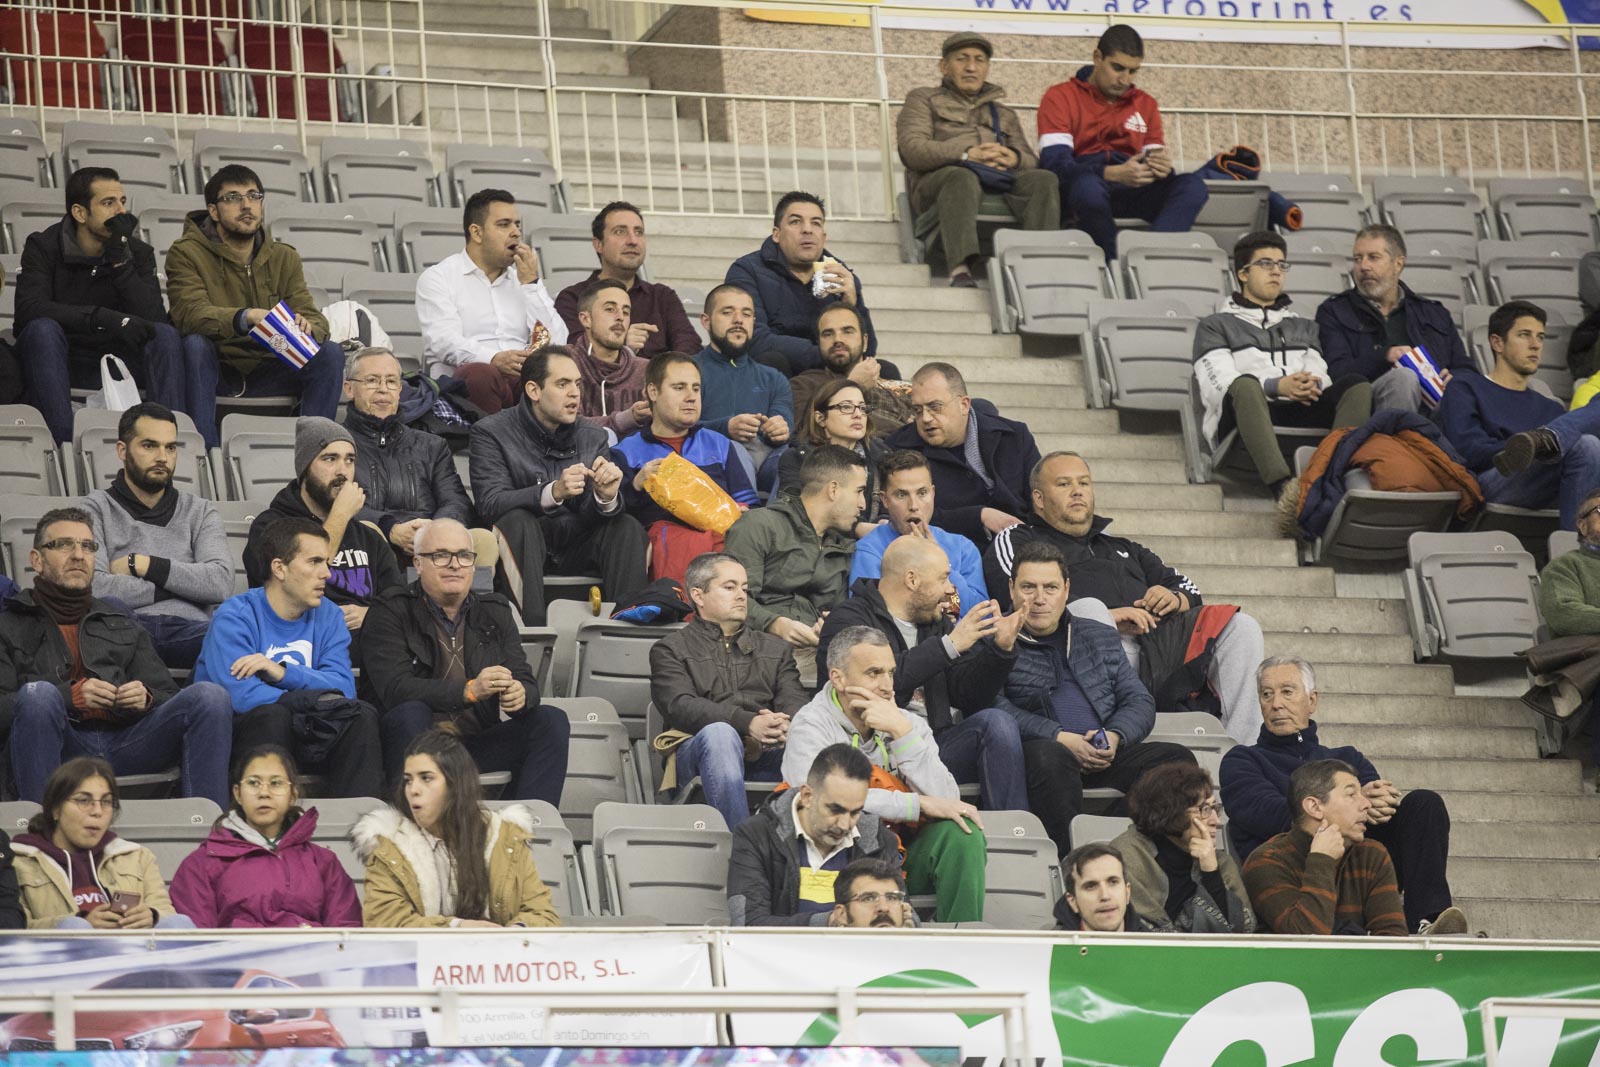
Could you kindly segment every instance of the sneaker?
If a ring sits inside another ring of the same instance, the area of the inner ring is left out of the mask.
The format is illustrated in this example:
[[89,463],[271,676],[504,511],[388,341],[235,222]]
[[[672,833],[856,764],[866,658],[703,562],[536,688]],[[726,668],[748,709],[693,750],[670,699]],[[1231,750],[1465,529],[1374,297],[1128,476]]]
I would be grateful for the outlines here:
[[1560,457],[1560,445],[1554,434],[1546,428],[1540,428],[1515,434],[1508,438],[1504,448],[1493,457],[1493,466],[1503,476],[1510,476],[1520,472],[1537,462],[1554,459]]
[[1461,909],[1453,906],[1443,910],[1434,920],[1422,920],[1419,924],[1417,936],[1433,937],[1448,936],[1462,936],[1468,934],[1467,922]]
[[950,287],[961,288],[975,288],[979,285],[976,280],[970,272],[963,270],[951,275],[950,282]]

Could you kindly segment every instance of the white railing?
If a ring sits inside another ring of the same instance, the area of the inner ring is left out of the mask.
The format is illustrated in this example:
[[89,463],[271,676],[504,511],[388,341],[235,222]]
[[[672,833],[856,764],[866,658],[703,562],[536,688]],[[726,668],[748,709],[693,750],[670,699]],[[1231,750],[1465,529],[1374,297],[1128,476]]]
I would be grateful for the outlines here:
[[[1479,1005],[1486,1067],[1499,1067],[1503,1062],[1509,1067],[1520,1067],[1524,1063],[1540,1062],[1548,1063],[1560,1039],[1563,1023],[1569,1020],[1600,1021],[1600,1000],[1488,998]],[[1510,1038],[1512,1026],[1519,1020],[1535,1024],[1548,1024],[1539,1027],[1540,1033],[1523,1039],[1520,1050],[1527,1056],[1530,1044],[1543,1055],[1536,1058],[1503,1061],[1501,1055],[1503,1048],[1515,1044]],[[1503,1038],[1497,1034],[1497,1023],[1502,1020],[1506,1022],[1507,1037]]]

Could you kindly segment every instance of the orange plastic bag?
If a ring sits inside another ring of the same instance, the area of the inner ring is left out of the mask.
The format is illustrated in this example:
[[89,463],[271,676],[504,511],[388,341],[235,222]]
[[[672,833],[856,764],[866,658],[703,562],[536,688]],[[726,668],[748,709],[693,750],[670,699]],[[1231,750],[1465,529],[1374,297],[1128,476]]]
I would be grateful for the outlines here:
[[731,496],[700,469],[676,453],[666,456],[656,471],[644,480],[644,489],[655,502],[677,520],[698,530],[724,534],[743,512]]

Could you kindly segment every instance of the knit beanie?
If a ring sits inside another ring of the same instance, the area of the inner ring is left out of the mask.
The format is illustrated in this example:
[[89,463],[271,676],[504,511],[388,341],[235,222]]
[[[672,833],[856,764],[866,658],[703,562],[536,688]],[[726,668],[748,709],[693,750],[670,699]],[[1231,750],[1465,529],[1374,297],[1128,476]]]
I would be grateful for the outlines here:
[[300,477],[314,460],[330,444],[337,441],[345,441],[354,444],[351,434],[341,425],[325,417],[303,416],[296,419],[294,465],[296,477]]

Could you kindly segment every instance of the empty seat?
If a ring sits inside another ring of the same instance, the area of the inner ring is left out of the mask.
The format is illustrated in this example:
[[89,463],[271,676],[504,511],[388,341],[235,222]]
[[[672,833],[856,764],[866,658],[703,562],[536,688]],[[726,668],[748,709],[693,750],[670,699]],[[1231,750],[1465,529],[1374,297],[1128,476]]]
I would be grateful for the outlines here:
[[1105,394],[1113,407],[1135,410],[1167,411],[1180,410],[1187,402],[1193,367],[1192,347],[1197,319],[1187,306],[1173,299],[1153,300],[1093,301],[1087,309],[1093,347],[1089,357],[1099,360],[1099,376],[1105,384]]
[[80,502],[76,497],[56,497],[19,494],[0,494],[0,560],[3,564],[4,573],[23,588],[31,587],[34,573],[29,562],[29,555],[38,521],[47,512],[57,508],[79,506]]
[[294,479],[294,420],[289,418],[231,413],[223,417],[220,434],[229,497],[234,500],[268,503],[287,482]]
[[1156,233],[1140,231],[1120,234],[1118,243],[1126,285],[1124,292],[1132,299],[1163,298],[1182,301],[1196,318],[1215,312],[1222,299],[1233,289],[1227,256],[1208,235],[1201,233]]
[[[354,119],[355,107],[342,105],[336,98],[354,90],[358,82],[339,83],[327,76],[346,69],[329,29],[320,26],[275,24],[263,20],[245,19],[240,21],[236,52],[241,68],[248,70],[246,114],[277,120],[293,120],[299,116],[302,89],[305,102],[305,117],[312,122],[327,122],[337,118]],[[296,73],[307,75],[297,84]]]
[[131,198],[137,189],[180,193],[186,191],[187,183],[172,134],[166,129],[155,126],[119,123],[109,124],[69,121],[63,124],[61,135],[62,175],[69,175],[83,166],[105,166],[117,171]]
[[646,708],[650,701],[650,677],[649,650],[656,641],[682,625],[646,626],[600,618],[588,618],[578,626],[574,669],[569,696],[602,696],[611,703],[633,739],[644,739],[646,732]]
[[[1088,306],[1090,301],[1112,299],[1117,293],[1102,250],[1082,230],[1044,231],[1001,229],[994,234],[994,252],[989,269],[995,326],[1002,332],[1019,332],[1026,335],[1077,337],[1081,351],[1087,352]],[[1091,373],[1087,388],[1093,407],[1102,405],[1098,377]]]
[[495,804],[516,803],[526,806],[533,813],[534,831],[529,841],[540,876],[550,890],[555,911],[563,919],[590,914],[585,884],[582,875],[577,844],[559,812],[547,802],[536,800],[522,800]]
[[250,133],[220,130],[201,129],[194,132],[193,155],[196,189],[201,190],[216,170],[227,164],[243,164],[255,171],[268,195],[291,202],[317,200],[315,182],[311,167],[297,140],[292,136],[275,133]]
[[1414,647],[1418,659],[1432,659],[1438,656],[1478,659],[1510,658],[1534,644],[1538,624],[1536,560],[1511,536],[1503,532],[1415,533],[1408,540],[1408,569],[1402,573]]
[[1080,814],[1073,818],[1070,825],[1071,842],[1074,848],[1091,843],[1109,843],[1134,826],[1131,818],[1088,814]]
[[249,589],[248,579],[243,560],[244,551],[248,541],[248,534],[257,514],[265,504],[253,501],[220,500],[212,502],[222,521],[228,545],[230,561],[233,569],[235,594]]
[[1348,250],[1356,233],[1369,221],[1366,197],[1347,175],[1263,175],[1262,179],[1272,190],[1281,194],[1301,208],[1302,228],[1286,236],[1312,237],[1339,245]]
[[130,207],[138,216],[144,239],[154,249],[158,274],[164,279],[166,253],[183,232],[188,214],[203,207],[203,198],[190,194],[176,194],[146,191],[130,197]]
[[422,371],[423,338],[416,307],[416,274],[357,270],[346,273],[343,280],[343,299],[357,302],[371,311],[390,340],[391,346],[404,374],[408,375]]
[[[122,413],[93,408],[81,408],[73,413],[73,442],[78,461],[79,486],[84,493],[97,489],[108,489],[124,466],[116,455],[117,431]],[[191,418],[185,413],[175,412],[178,428],[178,458],[172,483],[181,491],[212,499],[218,495],[213,485],[208,454]]]
[[1501,237],[1507,240],[1527,240],[1566,248],[1578,254],[1595,249],[1596,241],[1595,200],[1586,193],[1530,192],[1505,192],[1494,199],[1493,206]]
[[1352,257],[1353,245],[1353,234],[1294,231],[1282,235],[1287,245],[1287,259],[1297,262],[1305,255],[1341,257],[1347,270]]
[[1481,203],[1476,193],[1469,190],[1462,192],[1393,192],[1381,197],[1378,203],[1384,219],[1404,233],[1410,257],[1428,254],[1451,256],[1470,256],[1478,241],[1487,235],[1483,221]]
[[34,121],[10,116],[0,116],[0,182],[19,182],[43,187],[54,185],[54,176],[49,153]]
[[1193,223],[1192,231],[1208,234],[1222,250],[1229,251],[1239,238],[1249,233],[1265,230],[1269,227],[1269,187],[1264,181],[1206,180],[1208,199]]
[[1579,257],[1569,249],[1554,248],[1536,243],[1484,241],[1478,247],[1478,258],[1487,290],[1485,302],[1496,306],[1512,300],[1530,300],[1546,310],[1560,315],[1565,322],[1580,323],[1585,316],[1578,294]]
[[1288,253],[1292,268],[1285,284],[1300,314],[1307,317],[1314,317],[1317,308],[1325,299],[1347,291],[1351,286],[1350,273],[1350,259],[1348,254],[1307,252]]
[[8,338],[12,335],[15,310],[15,282],[21,268],[21,254],[0,254],[0,270],[6,282],[0,288],[0,335]]
[[329,201],[366,206],[387,214],[406,206],[440,206],[437,178],[426,146],[419,142],[397,139],[366,139],[346,137],[328,137],[321,142],[321,156]]
[[[1417,532],[1439,532],[1447,529],[1455,516],[1460,496],[1452,492],[1411,492],[1374,490],[1367,471],[1353,467],[1345,476],[1346,489],[1321,535],[1304,548],[1304,555],[1313,563],[1335,560],[1384,562],[1405,559],[1410,535]],[[1296,451],[1296,475],[1303,472],[1315,449],[1306,445]]]
[[1325,192],[1345,192],[1362,193],[1362,188],[1349,172],[1334,173],[1316,172],[1262,172],[1260,179],[1275,191],[1283,193],[1293,199],[1303,193]]
[[1547,540],[1547,558],[1553,560],[1572,551],[1576,551],[1579,547],[1578,535],[1573,531],[1558,530],[1551,533]]
[[[28,237],[60,221],[65,213],[63,196],[60,192],[32,187],[9,184],[0,188],[0,250],[19,256]],[[15,276],[14,272],[8,271],[8,289]]]
[[208,835],[222,811],[213,801],[203,798],[123,800],[116,827],[118,835],[150,849],[154,854],[163,878],[169,881],[179,865]]
[[46,496],[61,496],[72,492],[60,451],[38,410],[26,404],[0,405],[0,492]]
[[535,248],[539,254],[541,274],[549,291],[555,293],[573,284],[586,280],[597,267],[590,224],[578,220],[560,221],[546,216],[536,227],[526,214],[523,219],[524,240]]
[[638,803],[646,800],[628,731],[609,702],[595,697],[574,698],[547,698],[546,702],[562,708],[569,720],[568,772],[561,798],[561,814],[576,839],[584,843],[592,840],[593,812],[603,802]]
[[401,270],[418,273],[463,250],[465,244],[462,229],[462,214],[459,209],[419,207],[413,206],[396,210],[394,214],[394,239],[398,265]]
[[295,204],[287,211],[268,215],[268,222],[273,238],[293,245],[300,255],[308,282],[336,292],[341,285],[344,274],[352,270],[385,270],[388,264],[386,227],[370,219],[360,206]]
[[477,191],[488,188],[503,189],[510,193],[521,207],[543,213],[560,213],[567,209],[554,164],[542,150],[533,146],[489,146],[465,144],[451,144],[446,147],[446,172],[450,190],[450,202],[459,208]]
[[1470,259],[1458,256],[1414,254],[1406,259],[1403,280],[1415,293],[1438,301],[1449,310],[1453,319],[1459,320],[1465,306],[1477,298],[1477,281],[1475,269]]
[[732,838],[719,812],[707,805],[667,806],[605,803],[596,808],[594,822],[594,853],[600,880],[602,911],[608,915],[645,914],[661,917],[670,925],[694,926],[729,923],[726,885]]
[[995,927],[1003,929],[1040,930],[1054,928],[1053,908],[1064,889],[1058,858],[1059,847],[1048,835],[1038,817],[1027,811],[984,811],[983,816],[987,858],[983,920]]

